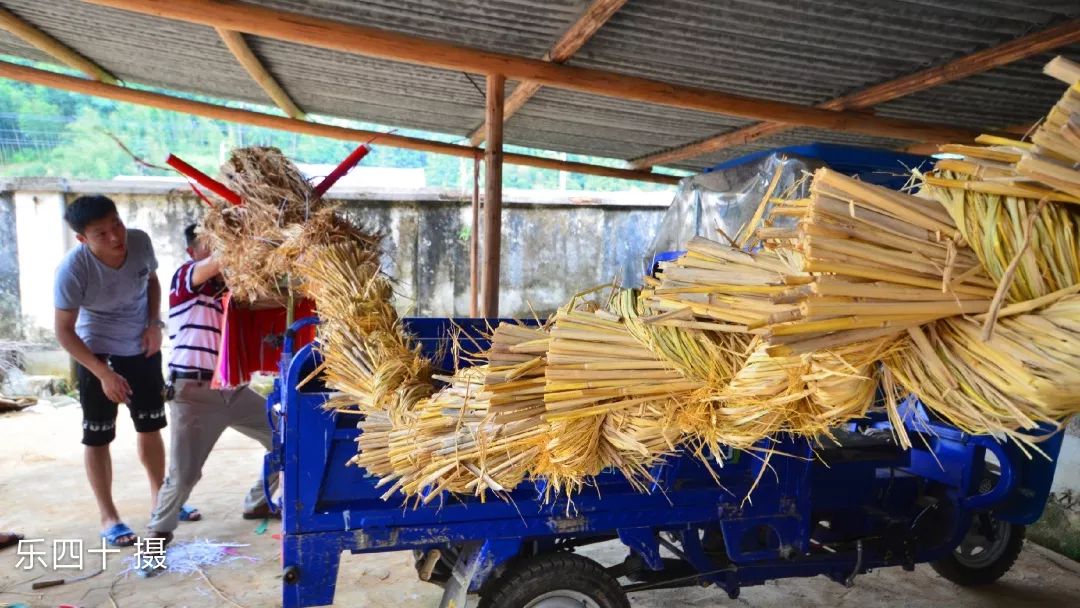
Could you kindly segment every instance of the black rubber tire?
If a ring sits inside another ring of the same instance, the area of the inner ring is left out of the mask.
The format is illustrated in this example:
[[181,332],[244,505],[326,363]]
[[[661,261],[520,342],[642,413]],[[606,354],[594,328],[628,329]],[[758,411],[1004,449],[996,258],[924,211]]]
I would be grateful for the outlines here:
[[630,608],[629,600],[616,579],[609,575],[601,565],[590,559],[571,553],[549,553],[516,562],[482,593],[478,608],[523,608],[533,600],[547,593],[559,590],[571,590],[587,596],[601,608]]
[[1001,555],[988,565],[978,568],[973,568],[963,563],[952,552],[945,558],[931,563],[931,567],[942,577],[960,586],[977,586],[988,585],[995,582],[1011,569],[1022,549],[1027,527],[1022,525],[1007,524],[1008,537]]

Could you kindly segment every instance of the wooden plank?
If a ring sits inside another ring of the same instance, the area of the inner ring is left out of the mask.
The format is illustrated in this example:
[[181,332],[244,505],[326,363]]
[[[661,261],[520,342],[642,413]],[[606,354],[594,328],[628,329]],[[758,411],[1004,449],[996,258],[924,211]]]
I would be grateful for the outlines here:
[[12,411],[18,411],[29,407],[35,405],[38,401],[36,397],[8,397],[0,394],[0,413]]
[[[533,96],[542,88],[540,84],[533,82],[521,82],[514,89],[506,100],[504,110],[504,120],[507,120],[520,109]],[[485,140],[486,134],[486,121],[470,133],[468,141],[471,146],[478,146]]]
[[241,33],[223,28],[216,28],[219,35],[232,54],[252,78],[286,115],[297,120],[306,120],[306,115],[294,102],[277,80],[272,76],[259,59],[255,55]]
[[635,167],[651,167],[670,163],[689,158],[694,158],[715,152],[727,148],[745,144],[770,135],[788,130],[793,127],[787,124],[771,122],[761,122],[676,148],[652,154],[631,161],[630,166]]
[[918,143],[904,147],[901,151],[909,153],[930,156],[939,153],[942,144]]
[[0,26],[22,40],[33,46],[57,60],[95,80],[111,84],[116,84],[117,80],[111,73],[43,31],[0,6]]
[[[964,56],[945,64],[892,80],[819,104],[818,108],[840,111],[867,108],[917,92],[974,75],[1067,45],[1080,42],[1080,19],[1074,19],[1060,25],[1009,41],[1000,45]],[[775,123],[752,125],[680,147],[648,155],[632,161],[631,166],[639,169],[702,156],[795,128],[800,125]],[[936,139],[927,141],[941,143]]]
[[545,60],[560,63],[567,61],[574,55],[626,4],[627,0],[595,0],[575,22],[554,44],[544,58]]
[[1068,45],[1080,42],[1080,17],[1053,27],[1042,30],[984,50],[978,51],[941,65],[871,87],[855,93],[834,99],[822,105],[831,109],[866,108],[881,104],[910,94],[971,76]]
[[482,316],[489,318],[498,317],[499,303],[499,284],[501,241],[503,136],[503,110],[505,98],[505,76],[495,74],[487,76],[486,91],[486,116],[485,179],[483,256],[484,260],[482,280]]
[[[569,59],[606,23],[628,0],[595,0],[554,44],[544,56],[542,60],[557,63],[563,63]],[[518,84],[507,99],[503,113],[504,121],[508,120],[534,95],[540,90],[541,86],[534,82],[523,82]],[[487,126],[482,124],[469,135],[469,143],[474,146],[479,146],[484,140]]]
[[[633,179],[671,185],[678,184],[681,178],[674,176],[638,170],[608,167],[586,163],[538,157],[513,153],[504,153],[504,162],[508,164],[524,165],[555,170],[626,179]],[[478,150],[478,148],[463,148],[469,150]]]
[[[117,86],[0,61],[0,77],[100,97],[233,122],[360,143],[371,141],[375,144],[469,158],[483,152],[478,148],[469,147],[417,138],[297,120],[286,117],[227,107],[136,89]],[[504,162],[511,164],[672,185],[678,183],[680,178],[674,176],[517,154],[504,154]]]
[[640,102],[760,120],[789,123],[810,127],[919,141],[944,142],[973,140],[979,133],[963,128],[878,116],[861,112],[837,111],[766,99],[759,99],[595,69],[570,66],[461,46],[375,28],[228,0],[85,0],[90,3],[214,27],[223,27],[246,33],[327,49],[450,70],[486,74],[501,74],[510,79],[533,81],[545,86]]

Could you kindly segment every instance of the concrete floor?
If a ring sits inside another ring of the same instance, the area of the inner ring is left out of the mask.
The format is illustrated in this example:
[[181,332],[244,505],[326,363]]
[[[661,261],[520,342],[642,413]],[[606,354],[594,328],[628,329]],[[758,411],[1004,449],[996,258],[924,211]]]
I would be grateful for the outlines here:
[[[273,538],[277,525],[261,536],[254,533],[257,523],[239,518],[241,494],[253,480],[262,459],[257,445],[232,431],[223,438],[206,466],[203,478],[190,502],[203,512],[205,521],[180,525],[178,542],[200,538],[251,545],[238,550],[254,559],[205,569],[206,576],[228,601],[222,598],[202,576],[168,573],[149,579],[121,575],[118,560],[111,561],[107,572],[95,578],[31,593],[30,579],[54,577],[42,568],[27,573],[14,568],[17,556],[13,548],[0,552],[0,606],[22,602],[30,606],[208,607],[217,606],[267,607],[280,604],[279,541]],[[643,592],[630,597],[633,606],[647,608],[719,605],[788,608],[803,606],[865,607],[870,606],[933,606],[980,607],[1080,605],[1080,567],[1039,547],[1028,546],[1011,572],[995,585],[979,590],[961,589],[938,577],[929,567],[920,566],[911,574],[894,567],[859,578],[851,590],[822,578],[788,580],[745,589],[740,600],[732,601],[715,589],[694,588]],[[97,539],[97,514],[82,470],[79,407],[38,406],[22,413],[0,416],[0,529],[17,529],[33,537],[52,540],[82,538],[88,546]],[[390,608],[437,606],[440,589],[417,580],[407,552],[343,557],[335,606]],[[122,411],[118,439],[114,444],[115,494],[123,516],[135,530],[145,527],[150,510],[145,481],[134,450],[134,432]],[[617,544],[590,548],[588,554],[603,561],[622,559]]]

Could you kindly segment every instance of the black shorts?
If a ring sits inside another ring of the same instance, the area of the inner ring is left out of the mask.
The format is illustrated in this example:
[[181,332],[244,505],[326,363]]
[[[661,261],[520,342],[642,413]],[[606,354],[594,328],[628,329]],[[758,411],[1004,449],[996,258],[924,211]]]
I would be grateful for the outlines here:
[[[160,352],[150,357],[139,355],[126,357],[97,355],[103,360],[108,360],[113,370],[126,379],[132,390],[132,395],[127,405],[136,431],[140,433],[158,431],[166,426],[164,399],[165,384],[162,373],[162,358]],[[82,365],[77,365],[77,381],[83,413],[83,445],[102,446],[111,442],[115,437],[115,428],[119,405],[111,400],[104,393],[100,380]]]

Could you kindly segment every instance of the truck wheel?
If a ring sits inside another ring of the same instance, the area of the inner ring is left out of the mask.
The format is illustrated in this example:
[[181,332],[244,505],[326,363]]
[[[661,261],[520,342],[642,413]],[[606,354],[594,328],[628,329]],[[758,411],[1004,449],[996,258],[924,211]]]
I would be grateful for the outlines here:
[[974,586],[985,585],[995,582],[1010,569],[1021,552],[1026,530],[1025,526],[1013,524],[984,516],[975,518],[969,531],[959,546],[948,556],[931,564],[934,570],[945,579],[962,586]]
[[602,566],[594,561],[572,553],[550,553],[519,562],[495,581],[482,595],[478,608],[629,608],[630,604],[619,584]]

